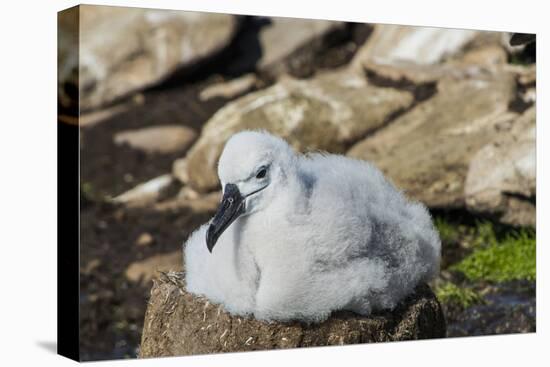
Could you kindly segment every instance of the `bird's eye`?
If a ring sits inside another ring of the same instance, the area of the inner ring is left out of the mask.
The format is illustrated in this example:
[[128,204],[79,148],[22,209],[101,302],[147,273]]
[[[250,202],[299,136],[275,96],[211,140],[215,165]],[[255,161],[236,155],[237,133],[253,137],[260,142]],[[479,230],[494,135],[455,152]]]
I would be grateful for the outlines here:
[[261,179],[265,177],[267,172],[267,170],[264,166],[264,168],[261,168],[258,172],[256,176],[257,179]]

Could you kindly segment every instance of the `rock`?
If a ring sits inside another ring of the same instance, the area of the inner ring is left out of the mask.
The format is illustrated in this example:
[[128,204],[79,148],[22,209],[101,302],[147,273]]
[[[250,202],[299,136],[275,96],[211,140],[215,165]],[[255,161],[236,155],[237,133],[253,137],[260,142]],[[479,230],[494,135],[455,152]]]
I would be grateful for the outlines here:
[[183,208],[189,209],[194,213],[209,213],[213,214],[221,201],[221,192],[217,191],[201,195],[187,186],[182,188],[179,194],[174,198],[158,203],[154,206],[155,210],[161,211],[177,211]]
[[490,44],[490,45],[472,50],[466,53],[460,60],[462,63],[472,65],[472,64],[479,65],[487,67],[494,67],[501,66],[507,63],[507,54],[505,50],[502,46],[495,44]]
[[515,69],[518,75],[518,80],[519,84],[526,88],[534,86],[536,83],[536,64],[531,64],[533,65],[525,66],[517,66]]
[[119,132],[114,135],[114,142],[119,145],[123,144],[127,144],[133,148],[149,153],[158,153],[165,154],[185,150],[193,143],[197,135],[195,131],[189,127],[177,125],[162,125],[142,128],[134,130],[128,130]]
[[[237,28],[237,21],[234,16],[223,14],[105,6],[80,5],[80,29],[79,58],[67,57],[60,57],[61,71],[59,77],[64,88],[80,88],[80,109],[87,110],[107,104],[132,92],[155,84],[178,69],[194,66],[218,53],[229,44]],[[70,46],[70,41],[59,44],[61,48]],[[60,52],[62,56],[69,53]]]
[[532,87],[533,88],[528,88],[524,90],[524,91],[520,93],[520,97],[523,103],[527,105],[531,105],[535,103],[536,101],[536,88]]
[[369,316],[362,316],[349,312],[335,312],[326,322],[315,324],[266,322],[230,315],[220,306],[186,292],[181,274],[171,273],[163,275],[159,281],[154,281],[145,317],[140,350],[140,358],[245,351],[350,344],[445,337],[445,321],[440,304],[427,285],[418,286],[415,293],[407,298],[392,312],[385,312]]
[[181,198],[185,199],[192,200],[198,199],[201,195],[196,191],[194,190],[189,186],[184,186],[180,191],[178,194],[178,197]]
[[501,221],[510,224],[522,226],[535,226],[536,216],[535,198],[536,194],[536,111],[535,107],[531,107],[519,118],[512,123],[510,132],[502,133],[496,139],[479,150],[474,156],[470,164],[465,184],[466,206],[472,211],[492,214],[500,216]]
[[517,80],[520,87],[520,97],[524,105],[533,105],[536,101],[536,63],[528,66],[517,66],[514,71],[518,74]]
[[442,304],[447,322],[447,337],[454,337],[511,334],[536,332],[537,319],[536,314],[537,307],[536,303],[536,282],[522,281],[514,281],[510,282],[497,283],[486,286],[479,284],[481,286],[480,293],[486,301],[465,309],[455,308]]
[[138,93],[134,95],[131,100],[118,103],[104,108],[100,110],[95,110],[82,113],[78,116],[72,116],[64,114],[60,114],[58,117],[59,120],[66,123],[78,125],[81,127],[90,127],[95,125],[112,119],[118,115],[126,112],[138,106],[143,105],[145,99],[143,95]]
[[90,275],[96,271],[102,264],[101,260],[96,258],[91,260],[90,260],[86,265],[81,268],[80,272],[84,275]]
[[150,233],[144,232],[137,238],[135,244],[139,247],[147,247],[153,244],[154,243],[154,239],[152,235]]
[[370,132],[380,127],[393,115],[408,108],[414,101],[411,93],[390,88],[384,88],[368,85],[362,74],[345,71],[337,71],[322,75],[310,80],[297,80],[285,77],[272,87],[253,93],[248,94],[224,106],[206,123],[198,140],[187,154],[184,174],[178,175],[185,177],[193,188],[200,192],[212,191],[219,185],[216,170],[217,162],[226,141],[233,134],[244,129],[264,129],[287,140],[298,151],[323,150],[334,152],[345,152],[347,148]]
[[160,272],[177,271],[181,270],[183,266],[182,252],[180,250],[165,254],[154,255],[141,261],[137,261],[129,265],[125,271],[125,275],[128,280],[135,283],[139,282],[144,285],[145,285],[157,276]]
[[390,63],[382,61],[364,60],[361,65],[369,80],[377,84],[377,80],[397,87],[412,83],[418,85],[436,83],[442,79],[457,79],[474,78],[482,76],[489,71],[494,73],[504,69],[512,73],[525,74],[524,70],[508,70],[506,62],[506,54],[504,50],[501,46],[494,44],[488,44],[470,50],[444,63],[434,65],[420,64],[407,60],[395,60]]
[[169,189],[174,181],[173,177],[169,174],[165,174],[138,185],[135,187],[112,199],[113,202],[131,207],[145,206],[155,202],[160,198],[165,191]]
[[58,12],[57,53],[58,65],[58,86],[57,84],[58,96],[59,110],[60,114],[68,114],[64,116],[75,118],[78,116],[78,89],[74,89],[64,83],[69,79],[78,80],[78,67],[77,69],[79,54],[78,56],[80,12],[78,5],[74,7]]
[[181,183],[186,184],[189,182],[189,177],[187,169],[187,161],[186,157],[178,159],[177,159],[173,162],[172,169],[172,173],[174,177],[178,179]]
[[275,17],[269,19],[269,24],[265,26],[260,30],[259,39],[261,50],[261,57],[257,65],[258,70],[274,75],[278,75],[287,71],[292,66],[288,64],[296,61],[297,57],[296,53],[311,53],[324,47],[323,39],[332,33],[344,30],[345,24],[342,22],[323,20],[285,18],[283,17]]
[[392,121],[390,125],[376,132],[351,148],[347,155],[353,157],[372,161],[390,177],[397,186],[405,190],[407,194],[433,208],[461,208],[465,207],[464,184],[470,162],[476,152],[493,139],[498,127],[515,119],[518,115],[509,111],[508,106],[515,97],[516,89],[514,74],[502,71],[496,72],[484,71],[474,68],[475,72],[445,76],[437,82],[437,93],[429,99],[415,106],[412,110]]
[[79,126],[84,127],[89,127],[110,119],[111,118],[126,111],[131,107],[129,103],[120,103],[101,110],[93,111],[85,113],[78,117],[78,122]]
[[533,45],[534,47],[536,40],[536,34],[507,33],[503,33],[502,45],[506,47],[508,53],[512,55],[518,55],[525,51],[527,47]]
[[450,73],[456,76],[457,72],[455,69],[444,66],[436,67],[429,65],[424,65],[418,64],[408,61],[396,61],[391,64],[371,61],[367,61],[362,62],[362,67],[366,74],[370,82],[376,83],[376,80],[382,80],[386,83],[396,86],[402,83],[412,83],[417,85],[435,83],[441,78]]
[[359,67],[366,62],[373,61],[383,63],[389,63],[406,61],[418,64],[433,64],[459,52],[480,33],[480,31],[426,27],[417,27],[383,24],[377,24],[374,28],[373,32],[363,47],[361,47],[352,61],[352,65]]
[[231,99],[250,91],[259,83],[259,81],[255,74],[246,74],[244,75],[229,81],[217,83],[209,86],[200,92],[199,97],[201,101],[206,101],[213,98],[220,97],[227,99]]

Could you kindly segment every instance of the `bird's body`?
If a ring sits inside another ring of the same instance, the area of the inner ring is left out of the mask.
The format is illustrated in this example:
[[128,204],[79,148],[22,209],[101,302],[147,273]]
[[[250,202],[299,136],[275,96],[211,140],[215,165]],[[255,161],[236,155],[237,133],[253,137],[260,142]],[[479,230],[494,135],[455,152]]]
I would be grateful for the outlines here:
[[[244,132],[234,136],[228,143],[220,160],[219,172],[223,185],[236,181],[240,192],[252,191],[243,200],[242,212],[217,234],[214,222],[203,226],[189,238],[185,246],[185,259],[187,287],[190,292],[203,295],[235,314],[252,314],[257,318],[267,320],[289,320],[320,321],[327,318],[332,311],[346,309],[365,315],[376,309],[391,309],[419,283],[432,277],[439,270],[440,240],[424,205],[410,202],[371,164],[337,155],[316,154],[305,156],[295,154],[285,142],[266,133]],[[247,148],[265,157],[243,156],[243,167],[268,167],[269,183],[260,189],[246,188],[259,179],[229,167]],[[216,246],[211,253],[212,232],[216,232]]]

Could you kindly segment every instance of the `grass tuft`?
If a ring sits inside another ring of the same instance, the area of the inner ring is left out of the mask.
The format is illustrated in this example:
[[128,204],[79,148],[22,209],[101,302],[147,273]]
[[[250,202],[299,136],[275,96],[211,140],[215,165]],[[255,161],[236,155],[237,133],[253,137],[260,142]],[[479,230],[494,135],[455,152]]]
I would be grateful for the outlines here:
[[447,282],[436,288],[435,292],[438,299],[441,303],[448,305],[456,306],[464,309],[476,304],[480,304],[484,303],[484,301],[480,294],[473,290],[474,289],[460,287],[451,282]]
[[483,280],[497,282],[526,279],[527,280],[536,280],[536,238],[534,231],[525,229],[506,235],[503,239],[498,240],[490,225],[483,224],[479,228],[479,238],[480,246],[474,250],[475,251],[458,263],[452,266],[450,270],[455,270],[461,272],[470,280]]

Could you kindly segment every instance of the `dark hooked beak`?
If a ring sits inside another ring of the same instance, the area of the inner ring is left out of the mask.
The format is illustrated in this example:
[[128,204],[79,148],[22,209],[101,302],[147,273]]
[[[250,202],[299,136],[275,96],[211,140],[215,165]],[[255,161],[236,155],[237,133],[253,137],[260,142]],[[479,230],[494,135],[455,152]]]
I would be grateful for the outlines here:
[[242,214],[244,213],[244,198],[235,184],[226,184],[225,187],[223,197],[215,215],[208,228],[206,235],[206,241],[208,250],[211,252],[219,237],[227,228],[234,221]]

